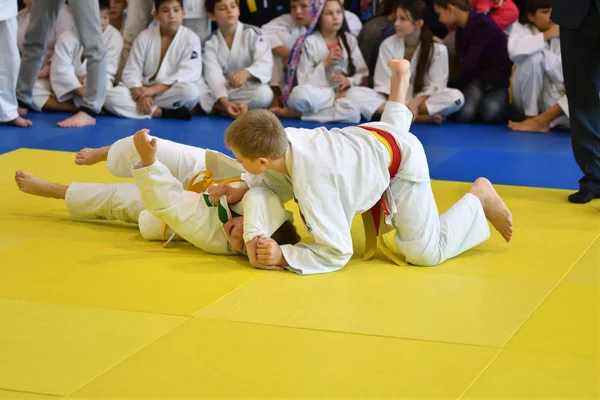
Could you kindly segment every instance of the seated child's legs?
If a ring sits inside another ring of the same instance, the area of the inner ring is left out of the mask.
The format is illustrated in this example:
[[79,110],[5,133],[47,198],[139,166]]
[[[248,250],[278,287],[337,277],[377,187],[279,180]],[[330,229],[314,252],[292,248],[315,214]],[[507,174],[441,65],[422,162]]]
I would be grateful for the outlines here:
[[478,116],[479,110],[484,94],[484,84],[478,80],[474,80],[466,86],[462,91],[464,96],[464,105],[456,114],[456,121],[460,123],[474,123]]
[[154,98],[154,101],[157,106],[163,109],[175,109],[184,108],[191,110],[199,103],[201,95],[199,85],[196,83],[191,83],[186,82],[182,83],[177,83],[172,86],[162,94]]
[[508,90],[505,88],[498,88],[487,91],[482,99],[479,112],[483,121],[489,124],[494,124],[505,123],[507,120],[509,104],[508,97]]
[[231,90],[228,93],[230,101],[236,104],[247,104],[248,109],[268,109],[272,102],[274,95],[271,87],[267,84],[261,84],[253,82],[247,82],[244,87]]
[[106,95],[104,107],[107,111],[115,115],[122,117],[136,119],[150,119],[152,115],[147,115],[138,113],[136,103],[131,96],[130,88],[120,85],[115,87],[111,88],[106,91]]
[[544,69],[543,64],[543,55],[540,53],[529,56],[523,61],[516,66],[511,81],[511,95],[512,107],[518,112],[526,116],[531,117],[537,116],[541,112]]
[[383,95],[370,88],[357,86],[349,88],[346,92],[346,99],[351,102],[359,108],[362,117],[367,121],[371,121],[378,110],[387,100]]
[[445,118],[461,109],[464,105],[465,101],[462,93],[460,90],[449,88],[445,88],[431,95],[425,102],[429,115],[434,115],[438,114]]
[[54,96],[49,79],[37,79],[34,85],[32,93],[32,106],[36,111],[41,112],[49,98]]

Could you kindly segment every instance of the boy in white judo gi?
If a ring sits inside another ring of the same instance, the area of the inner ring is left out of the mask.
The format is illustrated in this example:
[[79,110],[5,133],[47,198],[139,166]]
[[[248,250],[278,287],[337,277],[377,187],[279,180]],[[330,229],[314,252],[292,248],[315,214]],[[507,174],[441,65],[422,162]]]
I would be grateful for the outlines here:
[[[308,230],[314,237],[314,243],[280,246],[268,239],[260,239],[257,244],[257,259],[261,265],[280,266],[300,274],[312,274],[336,271],[344,266],[353,254],[351,226],[355,214],[368,212],[373,218],[364,218],[373,235],[379,231],[379,210],[383,210],[384,220],[380,228],[396,227],[395,243],[410,264],[425,266],[437,265],[487,240],[490,234],[487,218],[506,240],[510,241],[513,231],[511,213],[486,178],[478,178],[469,192],[443,215],[439,216],[431,187],[428,167],[423,145],[408,131],[413,116],[404,104],[410,81],[410,63],[405,60],[390,60],[389,65],[392,71],[390,95],[380,122],[372,122],[367,125],[328,130],[323,128],[311,129],[284,128],[273,114],[266,111],[253,111],[233,122],[225,133],[225,141],[245,170],[256,176],[256,183],[249,180],[250,186],[263,185],[270,187],[285,201],[295,197]],[[376,236],[367,235],[367,258],[374,255],[373,241]],[[381,245],[387,256],[398,262],[393,252]]]
[[568,99],[565,90],[561,56],[560,35],[559,26],[550,20],[553,0],[528,0],[525,11],[519,21],[512,26],[508,42],[508,55],[515,64],[515,68],[511,82],[512,105],[514,110],[528,118],[521,122],[509,121],[509,128],[516,131],[523,131],[547,133],[552,128],[557,127],[565,129],[569,128],[569,116]]
[[[86,93],[86,67],[87,61],[83,56],[84,50],[81,39],[76,30],[67,29],[58,36],[50,64],[50,72],[49,79],[38,79],[33,89],[32,96],[32,108],[38,111],[55,111],[76,113],[83,103]],[[106,89],[112,88],[117,70],[123,43],[122,37],[118,30],[109,24],[109,0],[99,0],[100,21],[105,49],[106,75]]]
[[[229,255],[241,253],[246,255],[243,230],[253,237],[271,237],[280,243],[295,243],[300,239],[291,220],[291,213],[285,210],[281,201],[273,192],[259,188],[246,192],[241,202],[234,204],[228,204],[225,196],[210,196],[205,189],[213,181],[223,176],[240,175],[241,169],[235,161],[224,155],[213,151],[187,146],[156,138],[149,138],[147,130],[141,130],[132,137],[119,140],[112,145],[99,149],[85,149],[78,153],[76,163],[90,165],[105,159],[109,169],[115,176],[124,177],[133,176],[135,183],[102,184],[88,183],[72,183],[68,186],[49,182],[23,171],[17,171],[15,179],[20,190],[26,193],[50,198],[63,199],[69,212],[73,217],[82,219],[117,220],[127,223],[138,224],[143,237],[148,240],[171,240],[176,235],[208,253]],[[246,185],[238,179],[234,185]]]
[[26,110],[19,110],[16,95],[16,85],[20,62],[20,57],[17,42],[17,16],[18,10],[16,0],[1,0],[0,5],[0,78],[0,124],[6,123],[21,127],[29,127],[33,122],[22,117],[26,114]]
[[219,28],[211,34],[204,44],[203,62],[204,66],[204,76],[211,91],[203,96],[202,104],[208,103],[218,112],[223,113],[233,118],[237,118],[245,113],[248,109],[268,108],[273,99],[273,92],[269,85],[271,79],[273,67],[273,59],[270,47],[264,38],[259,28],[239,22],[239,8],[235,0],[207,0],[205,4],[209,17],[212,21],[216,22]]
[[161,23],[157,26],[147,29],[136,38],[126,64],[120,84],[107,92],[104,108],[111,113],[122,117],[140,119],[154,118],[191,119],[192,111],[200,100],[202,72],[201,45],[198,36],[182,24],[184,14],[181,0],[156,0],[155,18]]

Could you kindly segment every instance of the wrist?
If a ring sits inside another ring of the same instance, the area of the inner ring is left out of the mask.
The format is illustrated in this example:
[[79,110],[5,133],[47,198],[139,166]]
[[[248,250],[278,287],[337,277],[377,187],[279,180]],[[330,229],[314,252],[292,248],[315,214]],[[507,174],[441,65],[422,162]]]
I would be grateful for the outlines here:
[[154,164],[156,160],[155,156],[153,155],[151,156],[149,156],[141,157],[141,162],[143,167],[146,167]]

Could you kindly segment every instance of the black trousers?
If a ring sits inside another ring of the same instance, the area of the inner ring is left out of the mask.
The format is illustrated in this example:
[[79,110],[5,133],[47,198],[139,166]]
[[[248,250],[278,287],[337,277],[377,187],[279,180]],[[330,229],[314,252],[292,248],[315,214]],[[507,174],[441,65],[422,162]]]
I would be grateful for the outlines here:
[[572,146],[575,159],[584,175],[579,182],[581,190],[590,191],[600,193],[600,16],[593,1],[591,10],[582,24],[575,29],[560,28],[560,34],[562,61],[566,92],[568,97],[572,138]]

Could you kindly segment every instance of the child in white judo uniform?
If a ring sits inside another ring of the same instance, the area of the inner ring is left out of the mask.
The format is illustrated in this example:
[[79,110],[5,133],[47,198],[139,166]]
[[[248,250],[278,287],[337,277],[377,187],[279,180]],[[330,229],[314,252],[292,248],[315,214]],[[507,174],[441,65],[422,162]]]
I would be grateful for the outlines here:
[[[32,107],[37,111],[55,111],[76,113],[82,105],[86,92],[85,82],[87,61],[83,56],[84,49],[77,31],[69,28],[58,36],[51,61],[49,79],[38,79],[34,86],[32,94]],[[109,91],[113,85],[118,66],[123,44],[123,40],[118,30],[109,24],[109,1],[103,0],[100,4],[100,20],[104,44],[106,51],[105,55],[106,65],[106,87]]]
[[161,24],[145,30],[136,38],[123,71],[121,83],[107,92],[104,108],[111,113],[121,117],[141,119],[156,118],[191,119],[192,111],[200,100],[202,69],[200,40],[194,32],[182,25],[183,11],[181,0],[157,0],[158,6],[154,16]]
[[388,59],[406,59],[411,61],[411,80],[407,95],[407,106],[413,115],[414,123],[426,123],[441,124],[444,118],[459,110],[464,105],[464,95],[458,90],[447,87],[449,72],[448,52],[446,46],[434,37],[432,33],[424,23],[427,7],[423,0],[407,0],[399,5],[396,10],[396,19],[394,25],[397,34],[384,40],[380,47],[374,75],[374,91],[379,97],[363,95],[360,104],[362,113],[366,120],[371,120],[376,111],[380,116],[390,91],[390,79],[392,72],[388,65]]
[[552,9],[552,0],[528,0],[526,9],[519,22],[513,25],[508,42],[508,52],[511,59],[515,64],[515,69],[511,80],[512,104],[514,110],[528,118],[522,122],[509,122],[510,129],[520,131],[540,132],[547,133],[552,127],[569,128],[569,117],[568,101],[564,85],[559,34],[559,27],[549,19]]
[[31,121],[23,118],[22,115],[26,115],[26,110],[19,110],[16,95],[16,86],[20,63],[20,57],[17,42],[17,15],[18,9],[16,0],[1,0],[0,5],[0,77],[0,124],[6,123],[21,127],[27,127],[31,125]]
[[218,29],[210,35],[204,45],[204,75],[206,82],[210,89],[210,93],[203,94],[207,99],[201,101],[212,105],[215,111],[226,114],[232,118],[236,118],[242,115],[249,109],[268,108],[273,100],[273,92],[269,85],[271,79],[273,67],[273,59],[270,47],[259,28],[239,22],[239,8],[235,0],[207,0],[205,4],[210,19],[218,24]]
[[[155,138],[149,138],[145,129],[130,137],[119,140],[112,145],[99,149],[85,149],[77,154],[76,163],[89,165],[104,160],[113,175],[121,177],[133,177],[135,183],[102,184],[90,183],[72,183],[68,186],[49,182],[22,171],[17,171],[15,179],[20,191],[34,195],[65,200],[66,208],[72,216],[79,219],[114,220],[138,225],[143,237],[148,240],[184,239],[207,253],[229,255],[246,253],[243,238],[243,228],[255,237],[271,237],[280,243],[295,243],[300,239],[291,220],[291,213],[285,210],[281,201],[273,192],[259,188],[251,190],[245,194],[241,202],[229,205],[224,195],[213,206],[209,195],[204,189],[214,179],[232,174],[239,176],[241,169],[236,162],[223,154]],[[198,185],[204,186],[197,192],[183,188],[197,190]],[[242,182],[235,183],[239,185],[246,185]]]
[[[273,74],[270,85],[280,91],[283,90],[285,83],[285,70],[288,58],[293,47],[299,37],[306,33],[307,29],[311,22],[311,0],[290,0],[290,13],[279,16],[261,27],[263,33],[267,39],[272,50],[274,62]],[[346,10],[344,14],[345,19],[348,24],[349,31],[353,36],[357,37],[362,28],[362,23],[358,17],[351,12]]]
[[[53,55],[56,39],[64,32],[68,30],[76,31],[75,23],[71,12],[67,4],[63,4],[59,12],[48,42],[48,44],[44,60],[39,75],[39,79],[49,79],[50,73],[50,62]],[[33,0],[23,0],[25,7],[18,12],[18,42],[19,50],[22,54],[24,51],[24,45],[25,35],[31,19],[31,4]]]
[[297,84],[290,93],[286,108],[275,107],[271,109],[275,114],[281,117],[301,118],[310,121],[326,122],[339,121],[356,123],[360,121],[360,111],[358,105],[350,99],[349,92],[362,83],[364,78],[368,75],[368,69],[360,51],[357,40],[347,31],[342,4],[339,0],[330,0],[325,3],[319,16],[316,28],[306,39],[302,51],[296,73]]
[[[470,191],[444,214],[439,216],[431,186],[427,161],[423,147],[417,138],[409,132],[412,116],[410,111],[404,104],[410,83],[410,63],[406,60],[390,60],[388,64],[392,71],[390,95],[380,122],[373,122],[366,125],[328,130],[324,128],[310,129],[283,128],[274,115],[265,111],[251,111],[231,124],[225,134],[225,141],[245,170],[255,175],[256,183],[249,180],[250,186],[263,185],[270,187],[285,201],[295,197],[308,230],[314,237],[314,243],[279,246],[268,239],[259,239],[257,245],[257,259],[262,265],[279,266],[300,274],[313,274],[337,271],[349,261],[353,253],[351,226],[354,215],[369,212],[372,232],[391,226],[396,227],[395,242],[408,263],[423,266],[432,266],[454,257],[488,239],[490,235],[486,217],[508,242],[512,236],[512,215],[489,181],[484,178],[477,179]],[[367,236],[368,257],[374,255],[373,236]],[[378,208],[384,211],[384,220],[380,227],[377,220],[380,215]],[[394,253],[385,252],[397,262]]]

